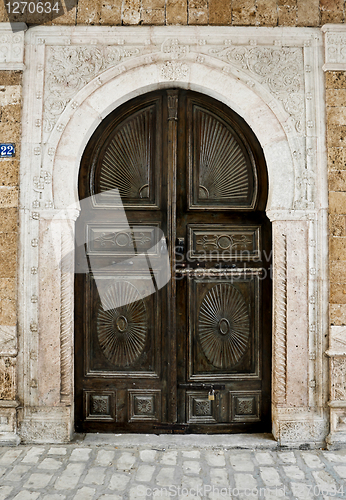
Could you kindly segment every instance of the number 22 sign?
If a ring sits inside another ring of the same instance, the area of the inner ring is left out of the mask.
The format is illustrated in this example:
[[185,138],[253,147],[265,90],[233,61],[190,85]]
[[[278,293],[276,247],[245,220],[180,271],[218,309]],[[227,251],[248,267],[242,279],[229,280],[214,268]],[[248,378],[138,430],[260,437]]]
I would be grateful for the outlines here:
[[0,143],[0,158],[4,158],[11,157],[15,156],[15,145],[12,143]]

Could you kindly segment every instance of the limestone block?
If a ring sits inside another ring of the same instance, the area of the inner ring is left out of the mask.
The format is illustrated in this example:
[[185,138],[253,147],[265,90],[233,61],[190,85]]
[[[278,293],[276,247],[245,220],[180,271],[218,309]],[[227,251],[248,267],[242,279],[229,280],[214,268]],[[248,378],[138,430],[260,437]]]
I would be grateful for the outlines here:
[[1,85],[6,86],[17,86],[19,91],[20,91],[20,87],[22,79],[22,72],[20,71],[10,71],[0,70],[0,79]]
[[327,146],[330,147],[345,147],[346,145],[346,126],[330,125],[328,125],[327,130],[328,128],[327,135]]
[[344,72],[340,71],[329,71],[325,73],[326,83],[326,88],[329,89],[346,89],[346,75]]
[[340,283],[346,282],[346,263],[343,261],[331,261],[330,264],[330,280],[331,282]]
[[0,187],[0,208],[10,208],[17,207],[18,205],[18,189],[14,187],[9,187],[5,186],[7,187]]
[[320,19],[319,0],[299,0],[297,3],[297,26],[307,26],[305,27],[314,26],[320,26]]
[[173,24],[171,25],[179,24],[183,25],[187,24],[187,0],[167,0],[166,5],[166,24]]
[[[76,3],[78,3],[74,0],[63,0],[62,4],[64,8],[64,14],[52,20],[50,24],[53,25],[75,25],[76,21],[77,8]],[[79,1],[78,4],[79,6]],[[72,8],[69,7],[71,6]]]
[[123,5],[123,14],[122,19],[124,24],[127,25],[134,25],[139,24],[140,20],[140,16],[141,2],[140,0],[124,0]]
[[[332,283],[334,282],[330,283],[330,303],[339,304],[346,304],[346,284],[338,283]],[[346,241],[346,239],[345,238],[344,241],[344,245]]]
[[142,19],[142,24],[147,25],[164,25],[165,23],[165,13],[164,9],[147,9],[142,11],[141,15]]
[[17,233],[0,233],[0,260],[1,278],[12,278],[16,276],[17,247]]
[[296,26],[297,10],[297,0],[278,0],[278,25],[283,26]]
[[[15,432],[16,428],[16,411],[15,407],[5,407],[2,405],[7,403],[5,401],[1,401],[0,404],[0,435],[3,433],[11,433]],[[2,440],[0,438],[0,443],[2,444],[4,443],[1,443]]]
[[329,218],[329,230],[330,236],[342,237],[346,236],[346,227],[345,223],[346,221],[346,217],[342,215],[330,215]]
[[321,25],[329,23],[342,23],[344,20],[343,9],[344,11],[344,0],[320,0],[321,21]]
[[15,359],[10,357],[0,357],[0,400],[13,400],[16,396]]
[[0,300],[0,324],[11,325],[15,324],[16,322],[16,312],[17,310],[16,305],[16,301],[12,299],[9,299],[5,298]]
[[330,191],[329,194],[329,213],[332,214],[346,214],[346,193],[344,192],[338,192]]
[[332,170],[328,172],[329,189],[330,191],[334,192],[345,192],[346,190],[346,170]]
[[331,401],[346,401],[346,358],[337,356],[331,358]]
[[[346,351],[346,327],[342,326],[331,326],[330,331],[330,348],[332,351],[341,353]],[[333,371],[331,375],[333,376]]]
[[[101,9],[100,0],[79,0],[78,4],[77,17],[77,24],[100,24]],[[58,20],[57,18],[56,24]]]
[[[18,227],[18,212],[17,208],[0,208],[0,232],[13,232],[17,231]],[[1,279],[0,281],[0,291],[1,289]]]
[[208,23],[208,8],[206,7],[205,9],[201,8],[197,8],[195,9],[189,8],[188,13],[188,24],[191,25],[207,25]]
[[330,323],[331,325],[342,326],[346,325],[346,305],[340,304],[330,304],[329,311],[330,319]]
[[[18,186],[19,167],[19,163],[18,159],[14,158],[7,159],[0,159],[0,186]],[[1,224],[1,214],[0,216],[0,226]]]
[[327,121],[328,127],[331,125],[346,125],[346,108],[344,107],[329,107],[331,108],[327,108]]
[[346,238],[344,237],[330,237],[330,261],[345,261],[346,259],[346,248],[345,246],[346,242]]
[[232,5],[232,25],[256,25],[256,0],[233,0]]
[[59,443],[68,442],[71,438],[73,430],[71,425],[72,411],[72,407],[27,407],[18,411],[18,420],[19,432],[23,443]]
[[326,89],[326,105],[329,107],[335,106],[336,107],[341,107],[345,106],[346,102],[346,90],[344,89]]
[[151,10],[164,9],[165,7],[165,0],[142,0],[142,8],[145,9],[153,9]]
[[16,350],[17,346],[16,331],[16,326],[2,325],[0,323],[0,355],[15,355],[17,351]]
[[328,168],[331,169],[339,169],[343,170],[346,169],[346,148],[330,147],[328,149]]
[[262,26],[276,26],[278,22],[277,7],[277,0],[257,0],[256,20],[256,24]]
[[231,0],[209,0],[209,24],[214,25],[223,25],[223,26],[231,24],[232,20],[231,9],[231,4],[232,4]]
[[109,26],[121,25],[121,0],[102,0],[101,3],[101,8],[100,13],[101,11],[100,24],[103,25],[111,25]]

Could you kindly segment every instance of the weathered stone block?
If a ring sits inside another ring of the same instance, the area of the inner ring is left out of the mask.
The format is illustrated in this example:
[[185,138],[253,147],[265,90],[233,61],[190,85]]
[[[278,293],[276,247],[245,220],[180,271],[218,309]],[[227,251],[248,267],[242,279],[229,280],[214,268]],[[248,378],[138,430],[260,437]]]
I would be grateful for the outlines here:
[[189,8],[188,13],[188,24],[191,25],[207,25],[208,23],[208,10],[198,9],[193,9]]
[[20,139],[20,123],[2,122],[0,122],[0,136],[2,141],[5,142],[19,143]]
[[330,250],[330,262],[339,260],[344,261],[346,261],[346,238],[344,237],[331,237],[329,238]]
[[232,20],[231,10],[231,6],[232,0],[209,0],[209,24],[214,25],[227,25],[231,24]]
[[337,304],[346,304],[346,284],[335,283],[331,283],[330,286],[330,303]]
[[325,73],[326,83],[326,88],[329,89],[346,89],[346,75],[344,72],[340,71],[330,71]]
[[314,26],[320,26],[320,17],[319,0],[299,0],[297,3],[297,26],[307,26],[305,27]]
[[[0,159],[0,186],[17,186],[18,184],[19,167],[19,163],[18,159],[12,158],[14,159]],[[1,219],[0,223],[1,225]],[[1,218],[1,214],[0,217]]]
[[0,400],[11,400],[15,398],[16,394],[15,365],[15,359],[8,357],[2,357],[0,360]]
[[4,299],[8,299],[15,300],[16,298],[16,283],[15,279],[5,278],[0,278],[0,300]]
[[77,24],[97,25],[100,24],[101,10],[101,0],[79,0],[78,4],[77,17]]
[[[65,0],[65,7],[63,4],[64,10],[64,14],[59,16],[58,18],[52,19],[50,24],[53,25],[76,25],[77,8],[75,5],[69,10],[67,10],[66,5],[66,4],[68,0]],[[70,0],[70,2],[74,4],[74,0]]]
[[346,170],[330,170],[328,174],[329,187],[329,191],[343,192],[346,191]]
[[293,1],[285,0],[278,0],[278,25],[283,26],[295,26],[297,21],[297,0],[291,0]]
[[346,89],[326,89],[326,103],[328,107],[342,107],[346,105]]
[[233,0],[232,5],[232,25],[256,25],[256,0]]
[[343,261],[331,261],[330,264],[330,280],[331,282],[340,283],[345,283],[346,285],[346,263]]
[[121,25],[121,1],[103,0],[101,2],[101,6],[100,13],[101,11],[100,20],[100,24],[112,26],[117,25]]
[[11,299],[3,299],[1,300],[0,301],[0,324],[8,325],[12,326],[16,325],[16,314],[17,310],[16,305],[16,301]]
[[340,169],[342,170],[346,169],[346,148],[339,147],[329,147],[328,150],[328,168],[332,170]]
[[164,25],[165,23],[165,13],[164,9],[149,9],[145,10],[142,10],[141,17],[142,15],[142,24],[147,25]]
[[142,0],[142,8],[145,9],[153,10],[160,9],[165,9],[165,0]]
[[256,21],[256,25],[263,26],[276,26],[278,23],[277,0],[257,0]]
[[329,315],[330,313],[330,324],[332,325],[341,326],[346,325],[346,305],[342,304],[330,304]]
[[187,24],[187,0],[167,0],[166,5],[166,24],[180,24],[184,25]]
[[329,218],[329,231],[331,236],[341,237],[346,236],[346,217],[343,215],[330,215]]
[[328,126],[335,125],[346,125],[346,107],[330,107],[328,108],[327,109],[327,120]]
[[329,127],[328,125],[327,136],[327,146],[330,147],[345,147],[346,145],[346,126],[340,125],[330,125]]
[[122,19],[124,24],[129,25],[134,25],[139,24],[141,15],[140,16],[141,5],[141,1],[139,0],[124,0],[123,7],[123,14]]
[[320,0],[321,22],[322,25],[326,23],[342,23],[344,19],[344,13],[343,15],[344,5],[344,0]]
[[0,109],[0,123],[19,123],[20,125],[21,119],[21,106],[20,104],[17,104],[13,105],[8,105],[1,108]]
[[18,188],[12,187],[0,187],[0,208],[8,208],[17,207],[18,205]]
[[329,192],[329,212],[332,214],[346,214],[346,193],[344,192],[336,192],[333,191]]
[[343,23],[344,15],[343,17],[343,12],[337,11],[333,12],[329,11],[321,11],[321,17],[320,24],[323,25],[329,23]]

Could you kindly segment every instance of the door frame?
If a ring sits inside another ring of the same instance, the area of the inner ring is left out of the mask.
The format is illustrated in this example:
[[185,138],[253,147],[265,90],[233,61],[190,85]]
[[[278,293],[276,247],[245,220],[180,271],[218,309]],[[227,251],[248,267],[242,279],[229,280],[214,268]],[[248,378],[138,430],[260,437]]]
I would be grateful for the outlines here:
[[[273,435],[282,443],[322,443],[328,431],[328,417],[325,409],[328,396],[327,361],[323,356],[327,343],[328,321],[328,285],[325,259],[328,254],[327,233],[327,187],[324,125],[320,119],[324,112],[322,58],[322,42],[319,29],[280,28],[160,27],[154,28],[38,27],[29,30],[26,36],[26,65],[23,92],[24,101],[21,163],[20,260],[19,271],[20,291],[18,393],[23,406],[17,416],[23,441],[53,440],[59,442],[69,440],[73,433],[73,277],[70,268],[60,270],[56,259],[74,250],[73,229],[79,210],[77,183],[80,161],[84,148],[100,121],[119,105],[137,95],[161,88],[175,87],[188,88],[214,97],[233,109],[251,126],[263,149],[268,169],[269,194],[266,212],[273,225],[274,266],[273,271],[273,336],[272,395]],[[119,52],[119,39],[135,42],[129,57],[101,72],[96,69],[93,78],[68,98],[59,117],[44,137],[36,117],[49,118],[48,99],[41,99],[50,69],[50,46],[91,45],[108,43]],[[282,100],[282,95],[276,95],[249,70],[223,60],[222,51],[232,40],[246,51],[261,43],[280,52],[283,44],[304,55],[304,63],[296,71],[305,83],[300,95],[306,105],[306,120],[296,127]],[[306,176],[306,164],[317,181],[316,187]],[[301,371],[295,369],[293,359],[298,360]],[[38,64],[43,77],[36,78]],[[207,44],[210,35],[215,42]],[[36,294],[40,301],[32,300]]]

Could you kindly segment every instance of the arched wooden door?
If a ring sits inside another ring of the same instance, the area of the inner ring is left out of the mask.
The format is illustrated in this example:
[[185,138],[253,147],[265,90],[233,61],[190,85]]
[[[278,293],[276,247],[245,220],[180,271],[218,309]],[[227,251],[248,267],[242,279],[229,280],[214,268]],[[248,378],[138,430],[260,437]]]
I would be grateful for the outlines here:
[[[93,233],[92,239],[76,248],[75,313],[75,333],[76,430],[106,432],[257,432],[270,430],[271,308],[271,225],[265,214],[267,194],[267,174],[262,150],[250,128],[236,113],[214,99],[191,91],[173,89],[153,92],[132,100],[113,112],[101,123],[87,146],[82,159],[79,181],[80,200],[117,188],[129,223],[126,230],[114,224],[116,211],[112,205],[99,207],[93,203],[81,213],[76,226],[77,241]],[[167,285],[149,291],[155,271],[155,245],[152,228],[160,228],[167,238],[172,277]],[[133,250],[149,255],[152,267],[148,276],[131,256]],[[108,306],[105,311],[95,281],[102,284]],[[86,253],[90,272],[82,272]],[[133,264],[122,271],[121,262]],[[99,266],[89,267],[91,257]]]

